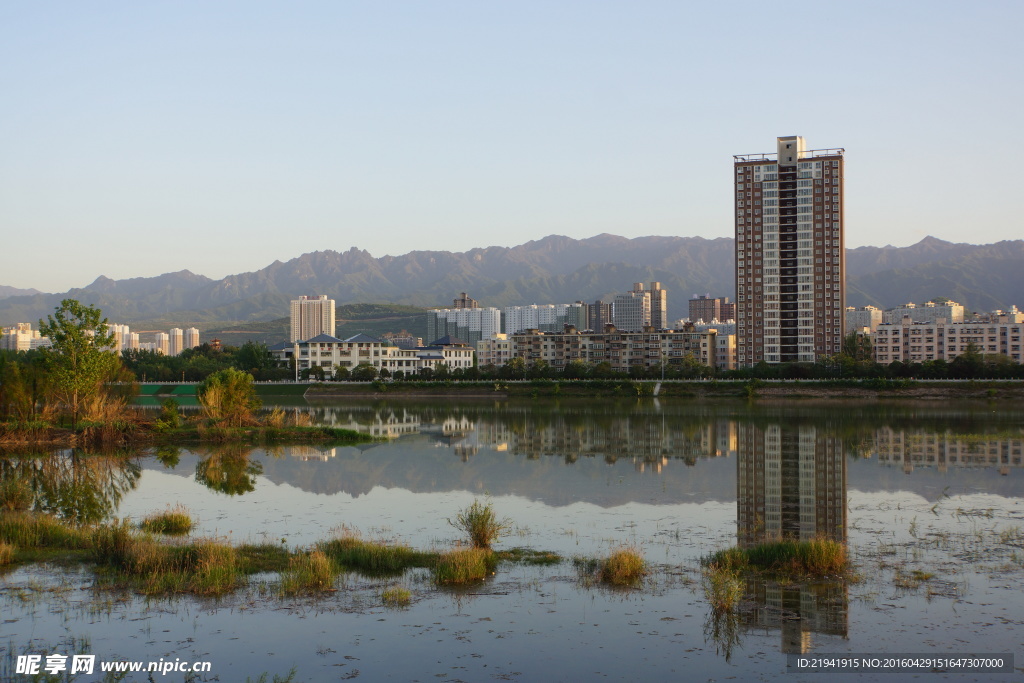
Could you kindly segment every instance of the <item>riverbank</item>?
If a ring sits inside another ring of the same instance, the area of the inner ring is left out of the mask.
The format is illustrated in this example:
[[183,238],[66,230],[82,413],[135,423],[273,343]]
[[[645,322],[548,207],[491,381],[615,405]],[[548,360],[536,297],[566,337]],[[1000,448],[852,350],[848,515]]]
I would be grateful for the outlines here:
[[1017,380],[982,380],[950,381],[867,379],[859,380],[680,380],[656,381],[612,380],[544,380],[484,382],[347,382],[311,384],[303,396],[308,400],[362,397],[435,397],[490,398],[558,396],[597,397],[675,397],[693,399],[711,398],[872,399],[915,399],[932,400],[965,399],[988,400],[1024,400],[1024,382]]

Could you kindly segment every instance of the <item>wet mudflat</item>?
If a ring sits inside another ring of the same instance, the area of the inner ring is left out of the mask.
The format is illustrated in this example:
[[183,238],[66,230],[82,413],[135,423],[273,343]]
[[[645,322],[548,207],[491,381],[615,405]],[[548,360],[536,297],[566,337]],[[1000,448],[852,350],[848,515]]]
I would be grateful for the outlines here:
[[[203,449],[146,453],[82,477],[66,452],[45,460],[3,457],[3,476],[35,476],[36,508],[69,517],[138,519],[175,503],[185,505],[198,521],[197,535],[304,547],[347,529],[425,549],[444,549],[463,539],[446,520],[475,499],[488,499],[514,526],[498,549],[520,546],[559,553],[563,562],[542,566],[502,563],[488,580],[457,589],[436,587],[425,569],[381,579],[346,572],[327,595],[283,598],[275,573],[254,577],[244,588],[216,600],[191,596],[151,597],[98,588],[90,567],[16,566],[0,576],[0,673],[7,675],[17,655],[86,652],[103,659],[210,661],[209,674],[169,674],[164,680],[241,680],[296,671],[294,680],[674,680],[811,678],[786,672],[787,653],[1020,653],[1024,567],[1024,491],[1019,410],[988,405],[699,404],[647,400],[642,402],[333,403],[304,407],[319,421],[393,437],[360,448],[255,450]],[[822,536],[842,541],[855,564],[852,581],[749,580],[736,610],[714,614],[702,588],[700,558],[719,548],[766,538]],[[572,558],[601,557],[622,544],[640,549],[653,570],[640,589],[609,589],[580,574]],[[387,606],[380,594],[393,585],[410,590],[409,606]],[[950,680],[1005,680],[1005,674],[926,673]],[[859,678],[891,680],[891,674],[857,674]]]

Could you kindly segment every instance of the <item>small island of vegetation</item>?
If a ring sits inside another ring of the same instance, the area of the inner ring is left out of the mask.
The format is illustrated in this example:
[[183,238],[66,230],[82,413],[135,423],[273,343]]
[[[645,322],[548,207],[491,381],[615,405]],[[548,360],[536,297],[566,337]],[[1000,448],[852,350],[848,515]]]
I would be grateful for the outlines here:
[[158,416],[132,405],[137,392],[136,378],[114,350],[114,337],[105,318],[98,309],[67,298],[40,327],[40,333],[49,338],[52,345],[25,359],[0,354],[0,446],[42,445],[60,447],[109,448],[123,446],[228,442],[261,443],[354,443],[373,439],[354,431],[314,425],[301,413],[289,414],[279,408],[263,412],[250,373],[230,366],[210,373],[195,390],[200,412],[186,419],[173,399],[164,400]]

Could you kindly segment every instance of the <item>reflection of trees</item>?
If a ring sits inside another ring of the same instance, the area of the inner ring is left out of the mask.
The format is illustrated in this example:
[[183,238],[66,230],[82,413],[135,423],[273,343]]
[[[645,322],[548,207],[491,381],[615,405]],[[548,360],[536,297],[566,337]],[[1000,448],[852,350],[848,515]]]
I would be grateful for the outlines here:
[[134,489],[141,474],[141,467],[137,461],[126,456],[86,454],[70,449],[48,456],[0,458],[0,480],[7,486],[17,486],[29,492],[30,509],[48,513],[74,523],[94,523],[111,516],[116,510],[124,494]]
[[241,495],[254,490],[257,477],[263,473],[262,463],[250,461],[251,447],[239,444],[226,444],[207,449],[205,453],[200,452],[201,460],[197,463],[195,479],[212,490],[231,495]]

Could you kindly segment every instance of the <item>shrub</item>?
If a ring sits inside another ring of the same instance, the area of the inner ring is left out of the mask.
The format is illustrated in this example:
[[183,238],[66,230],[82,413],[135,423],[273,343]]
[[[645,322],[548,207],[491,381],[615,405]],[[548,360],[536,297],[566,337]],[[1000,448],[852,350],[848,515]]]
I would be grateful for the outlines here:
[[187,509],[179,504],[160,513],[155,513],[144,518],[139,525],[142,530],[150,532],[171,535],[182,535],[187,534],[193,529],[195,525],[188,513]]
[[196,395],[206,417],[214,424],[226,426],[240,427],[253,421],[253,413],[260,407],[260,402],[256,395],[252,375],[233,368],[228,368],[212,374],[197,388]]
[[646,563],[641,554],[635,547],[623,546],[613,551],[611,555],[600,562],[598,569],[598,578],[603,583],[616,586],[635,586],[647,575],[648,571]]
[[481,580],[493,573],[496,565],[496,559],[493,553],[489,550],[473,547],[456,549],[440,555],[434,567],[434,578],[436,583],[443,585],[462,584]]
[[511,529],[511,521],[507,518],[499,520],[496,516],[490,501],[484,504],[475,499],[469,507],[459,512],[454,519],[448,519],[449,524],[467,534],[473,547],[480,549],[490,549],[492,544],[500,537],[508,534]]

